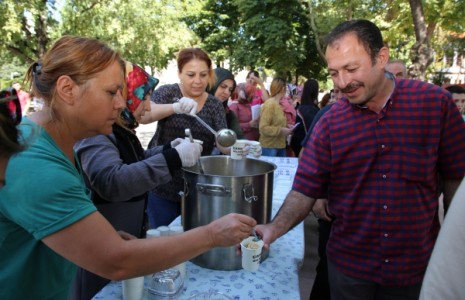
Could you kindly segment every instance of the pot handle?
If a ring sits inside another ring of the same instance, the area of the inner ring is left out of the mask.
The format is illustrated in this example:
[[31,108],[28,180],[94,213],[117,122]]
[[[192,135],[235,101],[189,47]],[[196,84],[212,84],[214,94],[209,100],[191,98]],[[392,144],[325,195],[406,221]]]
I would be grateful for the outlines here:
[[249,184],[244,184],[242,191],[243,191],[244,199],[246,201],[249,203],[252,203],[252,201],[256,201],[258,200],[258,196],[254,195],[254,189],[253,185]]
[[201,183],[197,183],[196,185],[198,191],[203,193],[210,194],[223,195],[227,195],[231,194],[231,189],[229,188],[227,188],[222,185],[207,184]]

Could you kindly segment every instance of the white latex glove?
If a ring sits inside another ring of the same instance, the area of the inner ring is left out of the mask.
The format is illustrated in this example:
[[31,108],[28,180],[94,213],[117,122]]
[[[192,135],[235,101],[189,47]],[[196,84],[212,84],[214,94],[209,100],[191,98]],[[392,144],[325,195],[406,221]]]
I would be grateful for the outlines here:
[[171,148],[174,148],[181,143],[184,139],[182,138],[176,138],[176,139],[170,142]]
[[182,163],[183,168],[184,167],[190,167],[196,164],[201,154],[203,148],[202,147],[199,143],[191,143],[189,140],[183,139],[180,144],[175,147],[176,151],[177,151]]
[[174,103],[173,104],[173,109],[175,113],[180,114],[188,114],[192,115],[196,114],[197,108],[197,102],[190,98],[184,97],[182,97],[178,102]]

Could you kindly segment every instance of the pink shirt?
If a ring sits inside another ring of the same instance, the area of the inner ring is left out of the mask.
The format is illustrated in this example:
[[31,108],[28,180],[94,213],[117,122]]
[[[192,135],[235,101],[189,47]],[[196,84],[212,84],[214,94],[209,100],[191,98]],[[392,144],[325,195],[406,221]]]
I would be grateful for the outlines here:
[[243,132],[245,139],[258,141],[259,137],[259,132],[258,128],[251,127],[250,122],[252,119],[251,104],[238,102],[234,102],[229,106],[230,110],[235,113],[239,121],[240,126]]
[[290,101],[289,97],[285,96],[286,97],[281,98],[280,103],[281,107],[284,112],[286,116],[287,121],[287,125],[294,125],[296,121],[296,111],[294,107],[290,102],[289,99]]
[[258,88],[257,88],[255,92],[255,94],[251,104],[252,106],[257,105],[263,104],[264,102],[262,98],[262,90]]

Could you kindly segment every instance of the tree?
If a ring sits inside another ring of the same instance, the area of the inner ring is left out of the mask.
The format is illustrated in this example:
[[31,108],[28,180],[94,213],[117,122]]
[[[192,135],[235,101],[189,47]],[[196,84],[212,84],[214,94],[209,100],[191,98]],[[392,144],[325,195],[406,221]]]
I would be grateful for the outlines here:
[[208,52],[217,65],[222,66],[225,61],[230,61],[234,54],[240,30],[239,21],[239,13],[236,6],[230,1],[224,1],[208,0],[203,3],[198,11],[189,10],[183,20],[194,33],[199,37],[201,47]]
[[194,37],[184,23],[178,21],[185,1],[176,1],[112,0],[72,0],[64,7],[62,16],[63,20],[61,30],[64,33],[95,37],[103,40],[122,53],[122,56],[126,59],[143,66],[149,66],[153,69],[165,68],[169,60],[174,57],[174,53],[181,48],[189,46]]
[[246,68],[255,69],[272,69],[276,76],[281,76],[297,81],[299,76],[319,76],[323,63],[317,53],[313,35],[309,27],[309,19],[301,2],[297,0],[284,1],[274,0],[252,1],[242,0],[222,1],[206,0],[201,13],[197,15],[191,15],[186,20],[189,26],[200,38],[202,47],[208,50],[219,64],[227,59],[233,70]]
[[5,60],[11,59],[14,56],[24,63],[29,64],[33,62],[45,52],[52,38],[57,35],[57,30],[58,22],[54,18],[52,13],[55,9],[55,1],[37,0],[20,1],[4,0],[0,9],[0,48]]
[[435,29],[436,23],[431,22],[429,27],[426,26],[425,18],[423,10],[422,0],[409,0],[414,25],[416,41],[411,50],[411,55],[412,65],[409,69],[408,73],[411,78],[424,80],[426,69],[431,63],[433,61],[432,50],[429,43],[432,33]]

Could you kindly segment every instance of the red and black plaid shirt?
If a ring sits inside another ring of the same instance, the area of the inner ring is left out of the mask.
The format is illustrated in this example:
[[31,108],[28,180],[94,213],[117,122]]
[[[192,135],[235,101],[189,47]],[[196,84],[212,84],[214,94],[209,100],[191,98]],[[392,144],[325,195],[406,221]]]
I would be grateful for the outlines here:
[[381,112],[377,114],[369,109],[350,104],[346,99],[341,99],[324,115],[316,126],[304,150],[293,185],[293,189],[312,198],[328,198],[330,211],[335,217],[327,250],[328,258],[342,271],[349,276],[376,282],[385,285],[407,285],[417,283],[422,280],[439,228],[438,213],[438,173],[445,179],[462,179],[465,173],[465,123],[449,93],[435,85],[413,80],[397,80],[395,90]]

